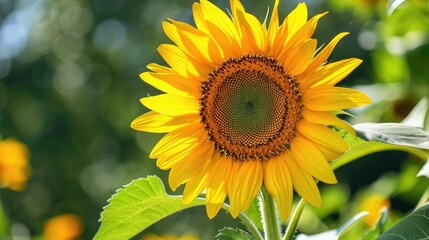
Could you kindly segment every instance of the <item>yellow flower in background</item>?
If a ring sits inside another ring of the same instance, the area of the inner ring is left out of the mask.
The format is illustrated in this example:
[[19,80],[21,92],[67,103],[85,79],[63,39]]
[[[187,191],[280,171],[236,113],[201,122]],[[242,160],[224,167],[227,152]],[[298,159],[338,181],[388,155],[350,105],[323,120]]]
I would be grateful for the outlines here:
[[162,235],[162,236],[154,234],[150,234],[143,236],[144,237],[140,240],[198,240],[200,239],[196,236],[191,234],[186,234],[180,237],[176,236],[178,235],[170,234]]
[[361,205],[361,210],[364,211],[368,211],[369,213],[366,217],[364,221],[371,229],[375,228],[381,216],[383,208],[390,208],[390,203],[389,199],[386,199],[386,197],[379,195],[371,195],[373,196],[366,197],[363,201]]
[[28,164],[29,156],[29,151],[26,145],[14,139],[10,138],[0,142],[0,186],[4,186],[16,191],[20,191],[24,189],[28,178],[30,173],[30,169]]
[[43,240],[75,240],[79,238],[83,230],[83,226],[81,218],[79,216],[72,214],[64,214],[52,218],[48,220],[45,224],[43,234]]
[[353,58],[327,63],[327,59],[337,44],[348,33],[340,33],[322,49],[318,49],[317,39],[311,38],[319,21],[326,13],[316,15],[308,20],[306,3],[300,3],[280,25],[278,14],[278,0],[276,0],[269,23],[262,23],[254,16],[246,12],[239,0],[231,0],[231,18],[223,11],[208,1],[202,0],[192,6],[196,27],[183,22],[171,20],[163,22],[164,31],[175,44],[161,44],[157,50],[170,67],[153,63],[148,65],[149,71],[139,75],[144,81],[166,93],[141,99],[142,104],[152,110],[134,120],[131,125],[136,130],[158,133],[167,133],[154,147],[150,154],[150,158],[157,158],[157,166],[162,169],[170,169],[169,184],[174,191],[180,184],[186,184],[183,195],[184,204],[188,204],[206,189],[206,208],[208,216],[214,218],[228,195],[231,215],[236,218],[240,212],[247,209],[263,185],[276,200],[282,220],[286,220],[291,210],[294,189],[308,202],[316,206],[321,206],[321,198],[314,177],[326,183],[337,183],[336,178],[328,161],[333,160],[348,149],[348,145],[329,126],[336,126],[354,132],[350,125],[336,117],[332,112],[341,109],[347,109],[370,103],[370,98],[355,90],[334,86],[360,64],[362,60]]

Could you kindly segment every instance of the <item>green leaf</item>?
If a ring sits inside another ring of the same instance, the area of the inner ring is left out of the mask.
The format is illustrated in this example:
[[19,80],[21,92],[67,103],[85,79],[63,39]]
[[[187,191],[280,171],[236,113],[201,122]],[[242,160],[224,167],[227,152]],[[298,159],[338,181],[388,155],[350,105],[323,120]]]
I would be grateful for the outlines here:
[[328,231],[313,235],[309,236],[310,235],[301,234],[296,237],[296,240],[313,240],[326,239],[333,240],[338,239],[348,231],[353,228],[356,224],[363,220],[368,214],[368,212],[360,212],[354,216],[339,228]]
[[399,239],[397,240],[410,239],[428,239],[429,233],[429,205],[427,204],[413,212],[405,217],[395,225],[381,235],[379,236],[378,240],[394,240]]
[[365,140],[370,141],[375,141],[387,143],[397,145],[414,147],[416,148],[429,149],[429,133],[425,132],[422,128],[414,126],[407,125],[399,123],[361,123],[353,126],[356,131],[358,136]]
[[219,234],[216,235],[216,240],[253,240],[254,238],[249,234],[243,230],[241,229],[235,229],[226,227],[220,230],[219,229]]
[[418,127],[425,128],[426,118],[429,107],[429,105],[428,98],[424,97],[426,98],[422,98],[405,118],[402,122],[403,124],[410,125]]
[[392,150],[404,151],[412,154],[425,161],[428,157],[428,154],[423,150],[411,147],[383,143],[381,142],[377,142],[369,141],[371,142],[366,142],[357,138],[358,140],[355,142],[351,143],[351,149],[341,156],[335,160],[332,164],[333,169],[337,169],[342,166],[347,164],[359,158],[373,153]]
[[162,181],[156,176],[148,176],[150,177],[134,180],[123,188],[119,189],[116,194],[111,197],[108,201],[109,203],[101,214],[101,225],[94,239],[106,240],[113,239],[129,239],[156,222],[174,213],[188,208],[205,204],[205,200],[197,199],[188,205],[183,205],[181,196],[175,196],[167,195]]
[[[404,151],[414,155],[419,158],[426,161],[429,156],[424,150],[413,147],[401,145],[388,144],[383,142],[373,141],[366,141],[358,137],[356,137],[352,134],[344,130],[340,130],[338,133],[348,144],[351,147],[348,151],[332,162],[333,169],[338,169],[338,168],[364,156],[374,153],[378,152],[395,150],[398,151]],[[358,131],[363,131],[360,127]]]

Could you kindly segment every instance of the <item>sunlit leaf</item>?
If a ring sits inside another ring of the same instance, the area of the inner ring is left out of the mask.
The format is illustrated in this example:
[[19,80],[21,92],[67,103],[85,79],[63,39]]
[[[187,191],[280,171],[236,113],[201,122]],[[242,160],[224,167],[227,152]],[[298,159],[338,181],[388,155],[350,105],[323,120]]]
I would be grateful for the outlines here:
[[360,212],[354,216],[339,228],[313,235],[311,235],[299,234],[296,238],[296,240],[318,240],[323,239],[336,240],[338,239],[344,234],[351,229],[358,223],[364,219],[368,214],[368,212]]
[[94,239],[106,240],[113,239],[129,239],[156,222],[176,212],[195,206],[204,205],[204,200],[198,199],[185,206],[183,205],[181,196],[171,196],[166,194],[164,185],[158,177],[154,176],[150,176],[147,178],[141,178],[133,181],[124,187],[118,190],[116,194],[109,199],[109,203],[101,214],[101,225]]
[[397,240],[410,239],[428,239],[429,233],[429,206],[428,204],[413,212],[404,218],[395,225],[378,237],[379,240],[394,240],[399,239]]
[[347,132],[347,131],[342,130],[338,132],[342,137],[348,144],[350,148],[348,151],[332,162],[333,169],[337,169],[342,166],[347,164],[361,157],[374,153],[378,152],[395,150],[400,151],[404,151],[409,153],[425,161],[429,156],[425,151],[417,148],[406,146],[390,144],[385,143],[381,142],[371,141],[366,141]]
[[401,4],[405,2],[405,0],[390,0],[388,4],[387,11],[389,15],[393,13],[394,10],[398,8]]
[[423,150],[411,147],[398,145],[388,144],[381,142],[373,142],[375,141],[366,142],[359,140],[360,141],[353,142],[350,150],[335,160],[332,164],[333,169],[337,169],[342,166],[347,164],[361,157],[374,153],[378,152],[394,150],[403,151],[410,153],[416,156],[421,159],[428,159],[428,154]]
[[230,228],[228,228],[226,227],[220,230],[218,235],[216,235],[216,240],[253,240],[254,238],[249,234],[243,230]]
[[358,136],[365,140],[370,141],[375,141],[387,143],[397,145],[407,146],[425,149],[429,149],[429,133],[424,131],[422,128],[403,124],[399,123],[361,123],[353,126],[357,132]]
[[404,124],[419,127],[424,128],[426,117],[428,111],[429,105],[428,99],[426,97],[422,99],[421,99],[417,105],[416,103],[416,105],[408,115],[402,122]]

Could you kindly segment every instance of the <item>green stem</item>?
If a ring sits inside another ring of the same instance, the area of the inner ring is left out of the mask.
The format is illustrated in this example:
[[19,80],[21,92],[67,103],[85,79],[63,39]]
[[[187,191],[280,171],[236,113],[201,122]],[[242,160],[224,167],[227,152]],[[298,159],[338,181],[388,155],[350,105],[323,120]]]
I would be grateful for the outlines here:
[[277,240],[281,239],[280,228],[280,223],[277,216],[276,212],[274,199],[268,192],[265,187],[262,187],[261,192],[261,208],[263,219],[263,224],[265,235],[265,240]]
[[301,197],[301,199],[297,205],[295,210],[293,214],[292,215],[290,222],[286,230],[286,232],[283,238],[283,240],[292,240],[294,236],[295,231],[301,215],[304,209],[305,205],[306,202]]
[[252,236],[257,240],[264,240],[264,239],[256,226],[244,213],[240,213],[238,217],[246,227]]
[[[256,240],[264,240],[258,228],[257,227],[251,220],[247,215],[242,212],[239,213],[238,217],[245,226],[249,232],[255,239]],[[224,203],[222,207],[224,210],[229,211],[230,207],[231,206],[225,203]]]
[[6,215],[4,211],[3,205],[0,199],[0,239],[3,239],[8,237],[9,235],[9,223]]

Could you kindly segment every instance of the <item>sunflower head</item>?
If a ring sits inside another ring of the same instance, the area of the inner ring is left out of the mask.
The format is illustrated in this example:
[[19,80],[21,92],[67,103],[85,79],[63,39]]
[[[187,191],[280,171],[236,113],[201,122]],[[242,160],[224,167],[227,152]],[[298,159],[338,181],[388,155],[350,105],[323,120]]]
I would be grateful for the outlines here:
[[231,0],[231,16],[206,0],[193,4],[193,13],[196,26],[172,20],[163,23],[164,31],[174,44],[160,44],[158,51],[169,66],[148,64],[149,71],[140,74],[144,81],[166,93],[157,96],[142,98],[141,102],[151,110],[134,120],[131,125],[136,130],[161,133],[167,133],[153,148],[150,157],[157,159],[157,165],[162,169],[170,169],[169,184],[173,190],[182,184],[186,184],[183,198],[186,205],[206,189],[207,214],[210,218],[215,217],[228,196],[231,215],[235,217],[247,209],[263,185],[276,200],[282,220],[287,220],[292,205],[293,189],[308,202],[316,206],[321,206],[320,194],[315,182],[315,178],[327,183],[336,183],[336,178],[328,162],[340,156],[349,147],[331,127],[342,128],[354,134],[353,127],[335,116],[334,111],[360,106],[371,102],[367,96],[355,90],[335,86],[360,64],[361,60],[352,58],[330,63],[326,61],[337,44],[347,33],[339,33],[322,50],[317,50],[317,40],[312,38],[319,19],[326,13],[318,14],[308,20],[306,3],[301,3],[280,23],[278,16],[278,0],[276,0],[268,26],[246,11],[239,0]]

